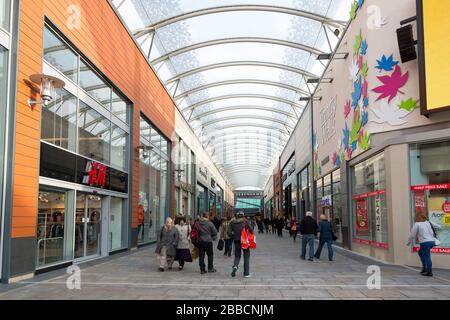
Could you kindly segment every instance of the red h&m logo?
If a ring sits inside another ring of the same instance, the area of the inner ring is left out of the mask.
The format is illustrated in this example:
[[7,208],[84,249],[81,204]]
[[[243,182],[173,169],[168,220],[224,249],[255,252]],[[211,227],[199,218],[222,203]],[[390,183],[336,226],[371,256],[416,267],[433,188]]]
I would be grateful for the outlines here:
[[106,166],[101,164],[94,161],[89,161],[86,165],[85,173],[86,173],[83,179],[83,184],[86,184],[91,186],[104,188],[106,183],[106,172],[107,168]]

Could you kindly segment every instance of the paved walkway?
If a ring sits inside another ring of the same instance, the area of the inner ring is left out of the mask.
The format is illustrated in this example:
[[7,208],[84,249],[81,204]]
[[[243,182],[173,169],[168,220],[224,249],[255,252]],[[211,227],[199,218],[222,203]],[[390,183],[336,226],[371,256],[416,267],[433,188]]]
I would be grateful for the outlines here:
[[435,270],[435,277],[431,278],[420,276],[414,268],[379,264],[382,277],[380,290],[369,290],[366,285],[367,277],[367,267],[377,263],[372,260],[341,250],[335,250],[335,261],[328,262],[325,247],[322,260],[304,261],[299,259],[299,240],[295,245],[289,237],[280,238],[270,235],[257,235],[258,250],[252,252],[251,261],[252,278],[244,279],[242,273],[242,265],[235,279],[230,277],[232,258],[224,257],[221,252],[215,252],[215,266],[218,272],[214,274],[199,275],[198,260],[192,264],[188,264],[181,273],[175,267],[173,271],[159,272],[153,246],[117,256],[110,257],[101,262],[88,263],[81,265],[81,290],[68,290],[66,284],[68,276],[63,269],[38,276],[29,281],[10,285],[0,285],[0,300],[7,299],[85,299],[89,300],[106,299],[223,299],[227,300],[240,299],[381,299],[450,299],[450,272],[446,270]]

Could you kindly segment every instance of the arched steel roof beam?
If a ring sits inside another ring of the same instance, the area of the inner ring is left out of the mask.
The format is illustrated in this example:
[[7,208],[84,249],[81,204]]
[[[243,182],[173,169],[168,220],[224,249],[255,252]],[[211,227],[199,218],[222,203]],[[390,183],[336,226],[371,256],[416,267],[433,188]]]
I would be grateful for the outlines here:
[[249,144],[253,144],[260,145],[264,144],[268,145],[270,144],[274,144],[281,147],[281,144],[279,139],[266,139],[252,138],[245,137],[241,138],[237,138],[239,139],[234,138],[228,139],[227,140],[221,139],[218,141],[211,141],[211,146],[231,145],[234,144],[241,143],[245,142]]
[[[250,135],[265,137],[270,137],[273,139],[283,139],[283,141],[287,141],[284,135],[273,134],[271,131],[265,133],[258,130],[251,130],[247,129],[237,130],[234,128],[230,128],[234,131],[230,132],[217,134],[213,134],[209,137],[216,137],[216,139],[218,139],[225,136],[225,137],[229,137],[237,135],[241,136],[246,135],[252,136]],[[223,128],[221,132],[225,132],[227,128]]]
[[245,168],[244,169],[240,169],[232,171],[229,172],[230,176],[231,176],[244,173],[248,173],[259,174],[261,176],[267,176],[264,172],[257,169],[247,168],[249,169]]
[[238,84],[257,84],[277,87],[293,91],[306,96],[310,96],[310,93],[306,91],[287,84],[272,81],[253,79],[238,79],[234,80],[228,80],[217,82],[212,83],[194,88],[193,88],[174,97],[175,100],[178,100],[192,94],[205,90],[213,88],[227,85]]
[[[257,166],[269,166],[273,163],[274,163],[273,161],[269,162],[267,162],[262,159],[258,159],[254,161],[253,161],[247,165]],[[236,164],[230,163],[219,164],[225,170],[226,168],[230,168],[234,166],[246,165],[248,164],[244,163],[234,163]]]
[[279,97],[267,95],[259,94],[229,94],[231,95],[226,95],[210,98],[193,104],[181,110],[183,112],[194,109],[198,107],[212,102],[231,99],[248,98],[262,99],[274,101],[297,107],[303,109],[304,107],[296,103],[296,102]]
[[283,150],[281,146],[277,146],[276,144],[270,145],[272,146],[264,145],[257,145],[259,146],[253,145],[252,151],[247,149],[252,146],[249,144],[243,143],[239,143],[241,144],[231,144],[226,146],[214,148],[212,149],[215,154],[219,151],[223,152],[221,153],[227,152],[231,150],[248,150],[248,152],[253,151],[254,153],[259,155],[262,151],[264,153],[267,151],[271,153],[273,153],[278,152]]
[[282,128],[273,126],[260,124],[244,123],[238,123],[240,124],[235,124],[229,125],[222,127],[218,127],[214,128],[214,131],[219,131],[230,128],[250,127],[258,128],[262,128],[275,131],[288,136],[291,134],[285,129],[287,128]]
[[323,51],[303,44],[295,42],[284,40],[272,38],[258,37],[236,37],[232,38],[228,38],[216,39],[202,42],[183,47],[180,48],[167,53],[150,62],[153,64],[157,64],[161,62],[165,61],[170,58],[187,52],[199,49],[217,45],[239,43],[257,43],[270,44],[284,46],[304,51],[311,54],[317,55],[327,53]]
[[289,112],[276,108],[264,106],[252,105],[244,105],[240,106],[232,106],[220,108],[215,109],[198,114],[191,119],[190,120],[190,121],[194,121],[213,114],[230,111],[241,110],[257,110],[273,112],[279,114],[295,119],[299,119],[295,116],[296,115]]
[[172,17],[170,17],[154,23],[145,27],[134,31],[134,36],[139,37],[149,32],[153,32],[161,28],[184,20],[206,15],[237,11],[257,11],[270,12],[293,15],[294,16],[310,19],[328,25],[338,28],[344,28],[348,23],[348,21],[343,21],[334,19],[304,10],[280,6],[262,5],[229,5],[227,6],[221,6],[206,8],[189,12],[182,13]]
[[201,126],[204,128],[214,124],[226,121],[243,119],[260,120],[274,122],[284,125],[290,128],[290,129],[294,129],[294,126],[293,126],[289,124],[285,121],[271,117],[255,115],[235,115],[237,116],[222,117],[205,122],[203,122]]
[[228,62],[224,62],[212,64],[196,68],[186,71],[171,78],[165,81],[166,86],[174,82],[189,76],[202,72],[215,69],[228,67],[241,66],[254,66],[275,68],[284,70],[292,72],[299,74],[308,78],[318,78],[319,76],[302,69],[282,64],[269,62],[259,61],[232,61]]

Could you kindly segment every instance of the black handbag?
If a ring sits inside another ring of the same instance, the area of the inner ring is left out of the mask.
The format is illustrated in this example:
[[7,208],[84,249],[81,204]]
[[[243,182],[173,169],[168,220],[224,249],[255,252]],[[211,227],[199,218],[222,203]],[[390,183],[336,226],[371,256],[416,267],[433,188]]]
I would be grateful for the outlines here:
[[218,242],[217,249],[220,251],[222,251],[224,247],[224,240],[220,239]]
[[332,240],[335,241],[338,239],[334,232],[332,232]]

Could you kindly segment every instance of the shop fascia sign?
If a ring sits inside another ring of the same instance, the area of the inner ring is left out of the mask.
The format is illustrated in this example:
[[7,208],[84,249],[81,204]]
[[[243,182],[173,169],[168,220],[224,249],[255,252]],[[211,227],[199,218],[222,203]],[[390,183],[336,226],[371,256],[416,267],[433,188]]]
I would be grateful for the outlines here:
[[321,131],[322,135],[322,145],[329,141],[336,133],[336,126],[335,128],[336,120],[337,96],[331,100],[330,104],[324,108],[323,107],[320,111]]
[[206,181],[208,178],[208,169],[205,167],[199,167],[199,175],[203,177]]
[[86,164],[84,177],[83,178],[83,184],[88,185],[93,187],[104,188],[106,184],[107,166],[106,166],[95,161],[88,161]]
[[331,207],[332,205],[332,199],[331,195],[326,196],[322,197],[321,201],[320,202],[321,206],[324,207]]
[[211,177],[211,188],[214,189],[216,188],[216,182],[213,177],[212,179]]

